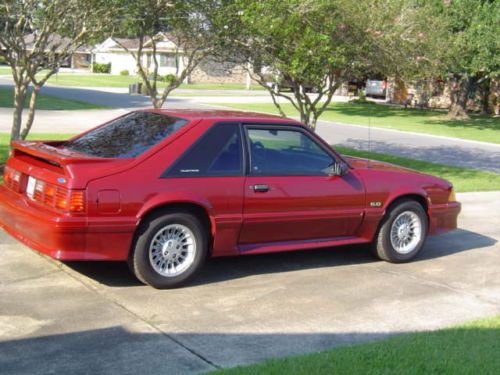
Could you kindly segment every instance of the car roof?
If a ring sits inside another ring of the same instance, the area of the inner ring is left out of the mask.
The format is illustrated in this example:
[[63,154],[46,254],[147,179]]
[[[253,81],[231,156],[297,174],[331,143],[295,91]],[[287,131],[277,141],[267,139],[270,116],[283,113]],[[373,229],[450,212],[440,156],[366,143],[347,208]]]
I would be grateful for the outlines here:
[[208,110],[180,109],[146,109],[145,111],[163,114],[187,119],[192,121],[193,120],[208,119],[226,121],[231,120],[253,122],[265,122],[280,123],[288,125],[302,125],[301,123],[295,120],[275,115],[247,111],[227,110]]

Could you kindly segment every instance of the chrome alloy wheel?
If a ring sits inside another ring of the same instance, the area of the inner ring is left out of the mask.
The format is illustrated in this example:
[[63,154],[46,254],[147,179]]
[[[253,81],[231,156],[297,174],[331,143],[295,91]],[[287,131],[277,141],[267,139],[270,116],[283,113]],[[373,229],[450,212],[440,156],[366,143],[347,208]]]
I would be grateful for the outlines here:
[[171,224],[160,229],[154,236],[151,242],[149,250],[149,257],[151,265],[156,272],[161,275],[167,277],[174,277],[180,275],[190,267],[194,261],[196,252],[196,246],[195,237],[192,231],[186,226],[179,224]]
[[400,254],[407,254],[413,251],[418,245],[422,236],[422,223],[420,218],[414,211],[404,211],[398,215],[392,224],[390,232],[390,240],[394,250]]

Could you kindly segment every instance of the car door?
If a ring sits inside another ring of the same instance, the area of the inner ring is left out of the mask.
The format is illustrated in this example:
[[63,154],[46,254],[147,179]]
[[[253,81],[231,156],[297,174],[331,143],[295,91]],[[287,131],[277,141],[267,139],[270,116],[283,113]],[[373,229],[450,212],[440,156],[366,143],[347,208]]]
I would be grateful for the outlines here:
[[352,236],[362,220],[365,196],[363,184],[354,173],[349,172],[343,176],[333,176],[328,174],[328,169],[336,162],[338,157],[304,128],[297,126],[271,125],[245,125],[245,133],[249,158],[248,172],[245,182],[243,221],[239,239],[240,245],[264,243],[279,241],[299,241],[317,239],[329,239],[337,237]]

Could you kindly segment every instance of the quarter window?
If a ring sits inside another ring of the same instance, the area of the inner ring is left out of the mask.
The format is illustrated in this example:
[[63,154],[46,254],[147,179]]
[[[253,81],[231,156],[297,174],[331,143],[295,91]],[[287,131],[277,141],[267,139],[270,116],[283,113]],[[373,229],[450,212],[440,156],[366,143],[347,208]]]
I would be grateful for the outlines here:
[[185,153],[181,157],[167,172],[167,176],[185,177],[208,176],[237,176],[241,175],[243,170],[241,137],[239,124],[220,124],[213,127],[190,149]]
[[332,164],[333,160],[331,156],[326,152],[315,142],[301,131],[273,129],[250,129],[248,131],[248,135],[250,147],[250,162],[251,174],[256,175],[324,175],[327,168]]

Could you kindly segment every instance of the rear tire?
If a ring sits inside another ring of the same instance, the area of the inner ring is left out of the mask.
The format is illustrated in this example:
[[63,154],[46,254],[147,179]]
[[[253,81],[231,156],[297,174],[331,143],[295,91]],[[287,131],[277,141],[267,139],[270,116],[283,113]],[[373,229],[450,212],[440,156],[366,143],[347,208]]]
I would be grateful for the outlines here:
[[389,209],[381,225],[373,244],[373,252],[379,258],[386,261],[394,263],[400,263],[409,261],[415,257],[421,250],[425,242],[427,236],[428,220],[427,215],[423,208],[418,202],[411,200],[403,200]]
[[184,284],[194,277],[201,268],[208,253],[208,238],[207,229],[196,216],[188,212],[179,212],[175,213],[161,213],[145,220],[140,227],[129,260],[129,267],[136,277],[142,282],[158,289],[176,288]]

